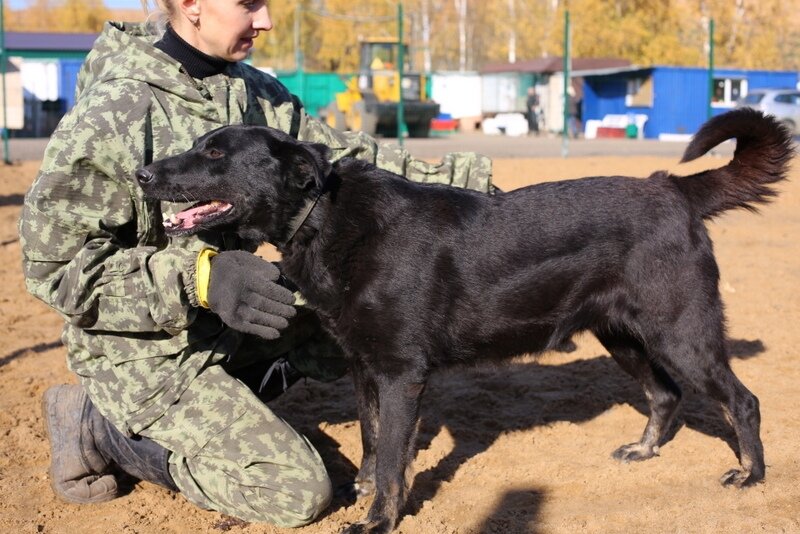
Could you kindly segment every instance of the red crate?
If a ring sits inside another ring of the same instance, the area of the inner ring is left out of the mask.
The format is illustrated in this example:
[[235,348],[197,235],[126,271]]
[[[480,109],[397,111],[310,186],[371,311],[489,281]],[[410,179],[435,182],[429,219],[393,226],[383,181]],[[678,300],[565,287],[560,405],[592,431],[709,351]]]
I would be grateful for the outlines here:
[[626,138],[626,133],[625,128],[605,127],[598,127],[596,137],[599,138]]
[[438,119],[434,118],[431,122],[431,130],[434,131],[444,132],[457,131],[459,123],[457,119]]

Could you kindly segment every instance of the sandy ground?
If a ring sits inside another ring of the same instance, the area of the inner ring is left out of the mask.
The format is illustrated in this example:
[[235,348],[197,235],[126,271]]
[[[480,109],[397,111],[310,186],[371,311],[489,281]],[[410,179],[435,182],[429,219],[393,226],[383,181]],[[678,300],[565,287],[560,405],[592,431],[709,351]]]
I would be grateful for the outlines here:
[[[768,475],[766,483],[744,491],[722,488],[716,480],[737,463],[727,426],[713,405],[687,391],[682,411],[683,426],[655,460],[622,466],[609,457],[616,446],[637,440],[646,422],[646,403],[639,388],[589,335],[579,338],[577,352],[519,359],[503,367],[448,371],[433,378],[424,403],[411,502],[397,531],[405,534],[550,533],[655,533],[800,532],[800,458],[797,453],[800,434],[800,328],[800,249],[800,169],[782,188],[781,197],[759,215],[743,212],[728,213],[710,225],[722,273],[721,289],[727,308],[732,364],[738,375],[760,398]],[[287,531],[266,525],[242,523],[217,513],[199,510],[177,495],[142,482],[129,494],[108,504],[80,507],[57,502],[47,482],[48,451],[39,410],[39,399],[48,385],[76,381],[66,369],[58,316],[24,292],[16,227],[23,195],[37,170],[34,162],[0,169],[0,273],[3,290],[0,296],[0,532],[106,533],[205,532],[278,533]],[[307,435],[325,458],[335,483],[343,483],[354,474],[360,458],[359,430],[349,378],[333,384],[299,383],[274,404],[274,409]],[[506,190],[529,183],[594,174],[626,174],[642,176],[662,167],[688,173],[671,159],[594,157],[569,159],[497,160],[495,181]],[[323,517],[297,534],[329,534],[366,514],[369,501],[353,503],[335,501]],[[708,157],[699,165],[720,166],[725,160]]]

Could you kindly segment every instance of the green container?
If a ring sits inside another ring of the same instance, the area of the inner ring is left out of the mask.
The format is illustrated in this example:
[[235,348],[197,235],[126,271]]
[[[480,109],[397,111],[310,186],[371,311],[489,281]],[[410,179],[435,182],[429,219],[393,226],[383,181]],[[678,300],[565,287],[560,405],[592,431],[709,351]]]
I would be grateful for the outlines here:
[[632,139],[637,138],[638,133],[638,129],[636,125],[634,124],[628,124],[625,129],[625,134],[626,138]]
[[314,117],[319,116],[319,110],[324,108],[335,99],[336,94],[346,89],[345,82],[353,75],[341,75],[334,73],[319,73],[291,71],[278,71],[276,76],[287,88],[301,100],[307,112]]

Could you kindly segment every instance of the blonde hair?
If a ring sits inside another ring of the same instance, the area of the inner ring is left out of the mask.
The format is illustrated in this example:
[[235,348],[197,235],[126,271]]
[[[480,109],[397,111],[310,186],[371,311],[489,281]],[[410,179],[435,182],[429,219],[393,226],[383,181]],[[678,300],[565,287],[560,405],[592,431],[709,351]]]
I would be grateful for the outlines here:
[[161,36],[165,32],[167,24],[175,14],[175,10],[174,6],[170,0],[139,0],[144,11],[147,16],[145,24],[149,31],[157,36]]

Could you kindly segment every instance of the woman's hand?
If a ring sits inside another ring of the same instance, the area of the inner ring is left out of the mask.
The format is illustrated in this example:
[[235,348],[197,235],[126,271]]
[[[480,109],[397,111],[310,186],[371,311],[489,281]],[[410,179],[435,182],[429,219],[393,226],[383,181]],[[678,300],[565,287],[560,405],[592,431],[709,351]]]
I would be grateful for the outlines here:
[[276,283],[280,275],[279,269],[274,265],[251,253],[236,250],[222,252],[210,258],[211,268],[208,289],[208,303],[211,310],[219,315],[225,324],[239,331],[256,335],[268,340],[277,339],[280,335],[279,331],[287,327],[289,319],[295,316],[296,310],[292,305],[295,297],[290,290]]

